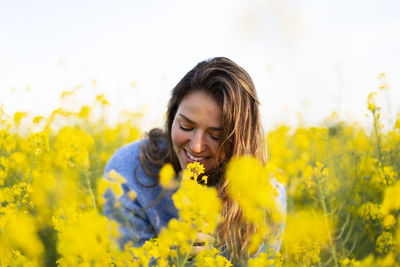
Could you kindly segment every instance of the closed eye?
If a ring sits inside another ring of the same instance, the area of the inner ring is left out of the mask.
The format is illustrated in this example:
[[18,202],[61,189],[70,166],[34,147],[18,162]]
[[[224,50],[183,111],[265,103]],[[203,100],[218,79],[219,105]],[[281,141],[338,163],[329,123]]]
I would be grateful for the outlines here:
[[213,140],[218,141],[220,140],[220,137],[212,134],[209,134],[209,135]]
[[179,126],[181,127],[179,128],[185,131],[189,131],[193,129],[194,128],[183,126],[185,125],[180,124]]

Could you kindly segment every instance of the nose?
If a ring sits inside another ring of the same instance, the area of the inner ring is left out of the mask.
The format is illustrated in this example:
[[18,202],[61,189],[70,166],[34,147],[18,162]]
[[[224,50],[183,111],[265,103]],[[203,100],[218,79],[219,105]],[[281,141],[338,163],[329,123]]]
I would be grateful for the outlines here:
[[204,151],[206,146],[204,138],[204,134],[203,134],[199,132],[195,132],[190,141],[190,149],[195,153],[200,153]]

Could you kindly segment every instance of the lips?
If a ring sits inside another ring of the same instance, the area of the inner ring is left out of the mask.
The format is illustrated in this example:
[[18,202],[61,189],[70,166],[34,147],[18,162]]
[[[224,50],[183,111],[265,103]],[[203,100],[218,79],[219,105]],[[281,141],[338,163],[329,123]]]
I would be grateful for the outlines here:
[[189,151],[184,150],[185,153],[188,158],[192,161],[196,161],[198,162],[206,160],[206,159],[210,157],[197,157],[188,152]]

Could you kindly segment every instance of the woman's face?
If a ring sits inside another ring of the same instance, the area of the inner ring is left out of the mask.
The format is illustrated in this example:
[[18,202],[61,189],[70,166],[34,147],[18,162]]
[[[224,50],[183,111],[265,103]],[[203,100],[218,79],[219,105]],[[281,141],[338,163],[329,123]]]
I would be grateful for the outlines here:
[[188,163],[192,163],[196,161],[204,165],[205,172],[217,166],[217,155],[220,142],[220,136],[222,132],[222,112],[220,107],[214,98],[202,91],[192,91],[184,97],[179,105],[172,125],[171,136],[173,147],[183,171]]

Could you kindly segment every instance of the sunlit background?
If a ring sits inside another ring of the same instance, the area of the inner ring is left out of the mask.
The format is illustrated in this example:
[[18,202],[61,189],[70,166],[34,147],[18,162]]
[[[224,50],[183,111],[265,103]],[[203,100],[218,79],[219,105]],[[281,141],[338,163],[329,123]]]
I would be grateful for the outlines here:
[[308,125],[319,124],[335,110],[342,119],[365,122],[367,94],[379,87],[377,78],[380,73],[386,73],[390,86],[386,93],[385,104],[388,121],[399,112],[400,96],[400,2],[396,0],[380,1],[353,0],[325,1],[256,0],[248,1],[225,0],[179,1],[55,1],[1,0],[0,5],[0,102],[7,113],[22,111],[45,115],[60,106],[60,97],[63,91],[75,91],[78,96],[72,102],[77,106],[93,100],[97,94],[103,93],[110,102],[110,119],[117,120],[121,110],[143,111],[142,128],[146,130],[154,126],[161,126],[170,91],[186,72],[201,60],[216,56],[229,57],[247,70],[255,82],[260,98],[264,126],[268,130],[278,123],[297,125],[302,122]]

